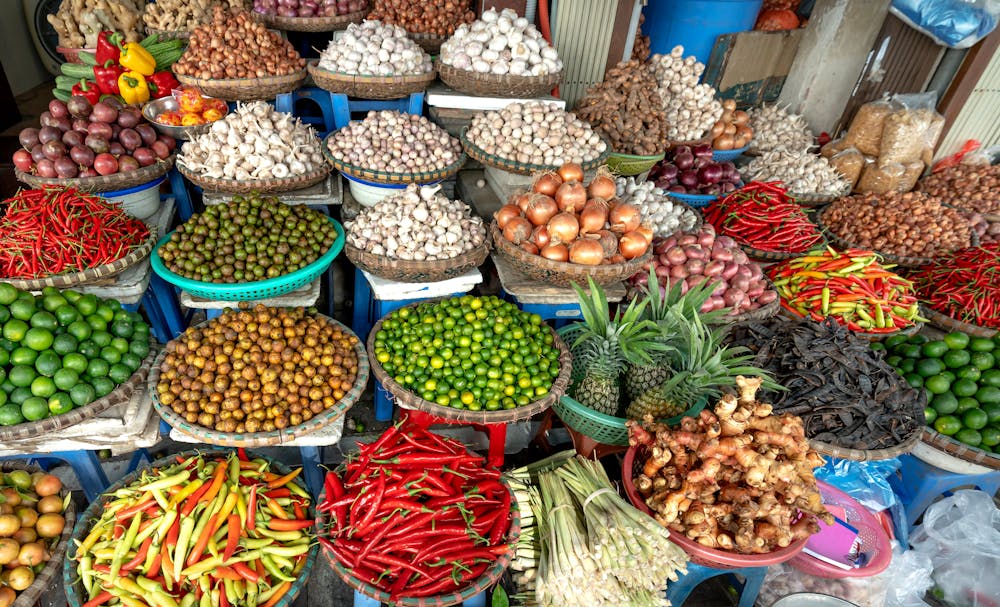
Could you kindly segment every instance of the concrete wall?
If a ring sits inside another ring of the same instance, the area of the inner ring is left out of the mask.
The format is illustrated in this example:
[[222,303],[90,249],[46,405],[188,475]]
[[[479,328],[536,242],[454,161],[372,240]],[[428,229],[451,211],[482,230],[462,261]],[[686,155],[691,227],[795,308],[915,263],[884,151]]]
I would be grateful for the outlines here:
[[37,55],[25,17],[22,0],[0,0],[0,60],[13,93],[19,95],[53,78],[45,69]]

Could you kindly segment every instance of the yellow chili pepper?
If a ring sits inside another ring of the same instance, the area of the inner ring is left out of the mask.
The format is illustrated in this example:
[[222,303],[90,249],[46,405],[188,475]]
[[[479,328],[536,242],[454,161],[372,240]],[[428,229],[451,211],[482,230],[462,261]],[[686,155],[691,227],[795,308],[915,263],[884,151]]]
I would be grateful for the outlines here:
[[119,60],[120,65],[128,70],[136,72],[144,76],[150,76],[155,72],[156,60],[149,51],[138,43],[133,42],[123,45]]

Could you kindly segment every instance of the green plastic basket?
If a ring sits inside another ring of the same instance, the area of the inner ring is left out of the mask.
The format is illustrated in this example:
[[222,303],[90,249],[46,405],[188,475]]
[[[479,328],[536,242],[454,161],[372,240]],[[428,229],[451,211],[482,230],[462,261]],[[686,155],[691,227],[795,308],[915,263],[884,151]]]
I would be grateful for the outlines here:
[[618,175],[625,176],[635,176],[651,169],[654,165],[665,157],[665,153],[661,153],[657,155],[644,156],[616,153],[611,153],[607,158],[606,163],[610,170]]
[[150,258],[152,270],[167,282],[195,296],[215,301],[250,301],[276,297],[295,290],[304,285],[312,282],[325,271],[342,250],[345,242],[344,228],[336,220],[329,218],[337,233],[337,238],[329,249],[319,258],[305,267],[285,275],[260,281],[241,283],[211,283],[193,280],[174,273],[165,266],[159,256],[159,249],[172,237],[172,231],[158,242]]
[[[621,418],[605,414],[590,408],[567,395],[563,395],[552,407],[563,423],[575,431],[585,435],[599,443],[607,445],[625,446],[629,444],[625,418]],[[699,414],[707,406],[708,398],[703,396],[685,412],[660,422],[669,425],[678,424],[682,418]],[[581,327],[580,323],[573,323],[562,328],[557,331],[572,353],[574,340]],[[574,365],[568,392],[572,392],[575,385],[583,376]]]

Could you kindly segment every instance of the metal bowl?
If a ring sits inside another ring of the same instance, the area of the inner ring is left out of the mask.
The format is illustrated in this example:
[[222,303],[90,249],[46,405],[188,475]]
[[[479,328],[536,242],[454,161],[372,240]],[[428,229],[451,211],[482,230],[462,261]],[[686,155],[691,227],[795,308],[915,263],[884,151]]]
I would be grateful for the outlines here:
[[[161,114],[171,111],[179,111],[179,103],[172,95],[148,102],[143,108],[142,114],[154,127],[159,132],[180,140],[190,140],[208,131],[212,123],[192,126],[172,126],[159,123],[154,119]],[[228,104],[223,117],[229,113]]]

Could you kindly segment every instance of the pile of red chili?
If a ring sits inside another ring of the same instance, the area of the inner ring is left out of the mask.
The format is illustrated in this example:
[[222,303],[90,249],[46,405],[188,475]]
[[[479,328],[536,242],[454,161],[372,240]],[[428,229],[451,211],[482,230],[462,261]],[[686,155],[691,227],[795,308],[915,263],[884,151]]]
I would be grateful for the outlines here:
[[822,242],[823,238],[817,226],[811,222],[804,211],[778,182],[751,182],[745,186],[715,201],[704,210],[704,217],[722,235],[728,235],[739,243],[762,251],[788,253],[799,253],[807,251]]
[[491,564],[509,550],[507,534],[511,523],[511,493],[500,481],[500,472],[486,466],[484,458],[468,452],[460,442],[438,436],[406,420],[388,429],[376,442],[361,446],[358,457],[347,463],[342,473],[328,472],[324,486],[325,498],[320,504],[320,542],[352,575],[391,594],[395,601],[401,596],[414,597],[438,596],[460,590],[482,575]]
[[952,318],[984,327],[1000,329],[1000,243],[990,243],[981,246],[963,249],[939,258],[934,263],[921,268],[911,276],[921,297],[933,309]]
[[92,268],[110,263],[123,257],[149,237],[149,230],[143,222],[130,217],[119,207],[96,195],[84,193],[72,188],[48,187],[44,189],[23,190],[4,202],[5,213],[0,225],[0,278],[36,278]]

